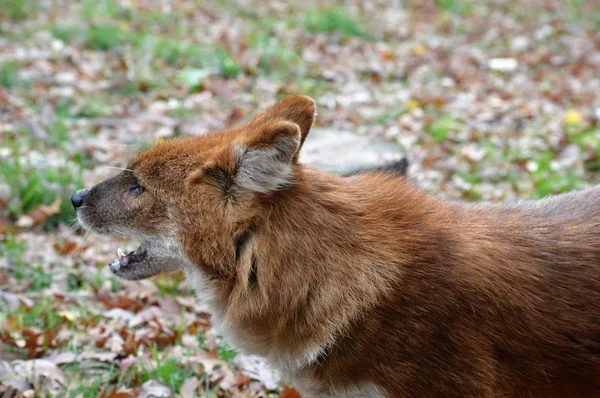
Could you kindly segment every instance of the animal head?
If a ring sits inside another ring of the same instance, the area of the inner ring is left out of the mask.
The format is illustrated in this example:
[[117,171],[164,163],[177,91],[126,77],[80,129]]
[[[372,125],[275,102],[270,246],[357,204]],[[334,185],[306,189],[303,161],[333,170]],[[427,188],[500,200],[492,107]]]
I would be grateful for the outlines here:
[[251,236],[252,227],[268,213],[270,201],[294,184],[299,165],[298,155],[317,114],[314,100],[305,96],[288,96],[244,125],[201,136],[165,141],[138,155],[120,174],[89,189],[79,190],[71,197],[80,223],[85,228],[98,233],[117,234],[140,240],[143,244],[135,251],[125,254],[118,250],[118,258],[110,264],[110,269],[118,276],[128,279],[140,279],[152,276],[160,272],[183,268],[188,262],[200,267],[211,277],[224,279],[233,275],[238,246]]

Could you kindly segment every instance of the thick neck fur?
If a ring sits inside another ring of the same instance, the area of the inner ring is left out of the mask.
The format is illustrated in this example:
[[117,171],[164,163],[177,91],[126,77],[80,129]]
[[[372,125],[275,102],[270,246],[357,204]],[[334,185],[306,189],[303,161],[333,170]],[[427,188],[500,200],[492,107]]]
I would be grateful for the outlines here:
[[230,329],[246,335],[235,341],[243,348],[287,363],[286,367],[295,368],[319,361],[327,350],[352,322],[360,318],[388,294],[402,277],[403,270],[423,257],[435,256],[435,250],[414,250],[429,245],[437,239],[445,239],[443,228],[431,228],[450,214],[439,213],[440,201],[422,194],[401,178],[387,175],[345,178],[322,174],[313,170],[299,169],[295,177],[296,185],[267,199],[270,212],[264,220],[255,226],[246,246],[240,254],[237,277],[231,286],[221,290],[222,295],[219,301],[225,308],[223,314]]

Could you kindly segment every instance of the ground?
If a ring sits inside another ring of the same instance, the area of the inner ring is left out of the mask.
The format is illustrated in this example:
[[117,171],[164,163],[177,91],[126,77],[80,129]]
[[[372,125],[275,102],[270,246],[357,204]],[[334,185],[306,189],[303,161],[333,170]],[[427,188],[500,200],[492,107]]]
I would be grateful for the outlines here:
[[566,0],[487,1],[455,0],[357,1],[332,2],[259,0],[232,1],[140,0],[2,0],[0,14],[0,393],[28,396],[115,397],[161,395],[199,396],[296,396],[296,392],[223,342],[211,328],[207,311],[196,303],[180,275],[162,276],[136,284],[115,279],[106,268],[117,246],[132,248],[136,243],[84,233],[74,227],[74,213],[67,197],[76,189],[90,186],[118,172],[135,152],[159,140],[213,130],[244,121],[286,93],[302,93],[315,97],[319,108],[318,126],[382,137],[408,151],[411,176],[421,188],[451,199],[500,201],[543,197],[600,182],[600,8],[596,1]]

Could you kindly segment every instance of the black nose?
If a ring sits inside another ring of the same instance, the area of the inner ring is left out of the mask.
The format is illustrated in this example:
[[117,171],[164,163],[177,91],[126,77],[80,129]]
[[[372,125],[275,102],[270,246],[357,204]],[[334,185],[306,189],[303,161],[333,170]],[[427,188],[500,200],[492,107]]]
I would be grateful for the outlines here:
[[89,191],[88,189],[82,189],[77,191],[72,195],[71,200],[73,205],[76,210],[82,206],[83,202]]

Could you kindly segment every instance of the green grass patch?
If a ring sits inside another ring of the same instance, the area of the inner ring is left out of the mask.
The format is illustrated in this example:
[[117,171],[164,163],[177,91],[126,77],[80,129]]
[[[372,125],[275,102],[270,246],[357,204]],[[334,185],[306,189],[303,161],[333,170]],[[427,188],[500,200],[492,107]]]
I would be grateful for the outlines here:
[[576,145],[581,149],[582,153],[593,153],[592,159],[587,160],[584,166],[587,171],[600,171],[600,136],[597,129],[593,126],[588,126],[583,128],[567,126],[567,137],[569,142]]
[[53,273],[46,271],[40,267],[36,267],[28,265],[24,265],[23,263],[16,263],[12,270],[15,277],[18,281],[31,283],[28,289],[30,291],[42,291],[49,288],[51,286],[53,278]]
[[269,75],[275,74],[280,77],[290,76],[303,62],[301,57],[294,49],[290,49],[280,38],[267,34],[261,34],[251,41],[251,46],[260,51],[261,55],[258,66],[258,70],[253,73],[265,73]]
[[438,4],[441,9],[447,12],[458,14],[462,16],[466,16],[472,13],[473,5],[470,1],[466,0],[438,0]]
[[23,305],[13,312],[8,311],[4,311],[5,321],[10,318],[15,318],[15,322],[11,324],[10,328],[21,330],[25,328],[37,328],[43,331],[51,330],[63,323],[63,319],[57,312],[50,299],[44,298],[43,299],[37,300],[32,307],[27,307]]
[[14,21],[21,21],[27,18],[32,17],[35,13],[39,11],[40,7],[40,0],[4,0],[0,8],[0,19],[8,19]]
[[532,198],[537,199],[542,198],[550,194],[557,194],[581,189],[585,187],[585,185],[581,177],[571,172],[560,173],[554,172],[539,173],[534,179],[537,191]]
[[0,241],[0,256],[9,258],[13,262],[22,262],[23,254],[26,248],[26,243],[21,240],[16,240],[12,234],[9,233],[5,235],[4,241]]
[[226,342],[226,341],[222,340],[217,349],[217,357],[225,361],[230,362],[236,357],[237,353],[237,351],[230,345]]
[[391,123],[396,123],[399,119],[406,111],[405,109],[393,109],[384,112],[377,116],[376,120],[379,125],[381,125],[385,126]]
[[177,296],[175,295],[181,294],[180,285],[184,282],[185,278],[182,273],[177,273],[173,274],[161,274],[155,279],[155,283],[159,290],[161,296],[168,295]]
[[122,29],[114,24],[104,23],[102,24],[92,25],[88,28],[86,37],[84,43],[88,48],[103,51],[107,51],[134,41],[134,35],[129,31]]
[[163,61],[168,65],[175,68],[181,68],[185,67],[190,68],[198,68],[204,66],[205,55],[200,46],[180,40],[161,40],[154,38],[156,37],[148,36],[141,45],[141,47],[147,46],[153,48],[154,58]]
[[45,270],[43,268],[29,264],[24,262],[23,255],[27,246],[25,242],[14,239],[13,234],[7,234],[2,242],[0,240],[0,256],[4,257],[9,259],[9,269],[17,281],[24,283],[30,283],[28,291],[41,291],[50,287],[53,279],[53,273]]
[[582,177],[576,174],[571,170],[557,170],[551,165],[556,156],[555,152],[549,151],[545,151],[540,154],[533,160],[535,163],[535,168],[531,171],[532,177],[536,191],[533,195],[533,199],[539,199],[551,194],[557,194],[575,190],[582,189],[585,185]]
[[333,82],[329,82],[322,79],[318,79],[306,78],[299,77],[293,80],[292,79],[289,89],[278,94],[278,99],[280,99],[287,94],[293,94],[302,93],[311,97],[316,98],[320,96],[324,93],[335,90],[337,86]]
[[436,141],[441,142],[445,140],[448,137],[449,133],[459,127],[458,122],[449,115],[443,115],[437,119],[430,125],[427,128],[427,130]]
[[[196,91],[200,89],[204,80],[211,75],[211,70],[204,68],[186,68],[180,72],[176,80],[190,91]],[[178,108],[173,111],[178,112]],[[176,116],[182,116],[181,114]]]
[[305,29],[311,32],[328,33],[339,32],[346,35],[353,36],[361,36],[365,35],[365,31],[361,27],[357,21],[343,9],[333,8],[334,9],[314,10],[309,10],[304,13],[304,23]]
[[84,0],[81,9],[82,16],[87,20],[92,20],[100,17],[109,20],[121,19],[122,20],[129,21],[133,16],[132,10],[123,6],[122,4],[113,0]]
[[17,86],[20,84],[20,80],[18,76],[19,64],[15,62],[4,62],[0,67],[0,86],[7,88],[12,88]]
[[82,368],[79,362],[75,362],[64,366],[63,369],[72,376],[72,381],[67,390],[62,392],[58,397],[67,398],[108,398],[122,387],[127,387],[131,386],[136,375],[134,371],[121,371],[115,364],[95,363],[93,369],[88,366]]
[[73,113],[73,117],[93,118],[98,117],[104,117],[110,115],[110,104],[104,98],[88,96],[80,107],[78,107],[76,112]]
[[176,358],[168,358],[161,360],[158,355],[158,351],[154,348],[153,352],[155,355],[156,365],[152,367],[139,367],[139,373],[142,383],[149,380],[158,379],[162,381],[175,393],[179,393],[183,384],[187,379],[195,376],[195,372],[193,370],[181,365],[180,359]]
[[62,26],[54,25],[49,29],[54,37],[68,43],[82,44],[87,48],[100,51],[109,51],[127,45],[131,45],[135,44],[137,40],[136,35],[132,32],[122,28],[113,23],[97,23],[85,27],[77,26]]
[[230,53],[226,49],[222,48],[217,48],[213,56],[214,62],[216,67],[220,74],[226,78],[235,78],[240,74],[242,70],[240,65],[234,59]]
[[61,197],[60,212],[51,216],[43,222],[49,228],[56,226],[59,221],[67,222],[75,218],[75,213],[70,204],[70,195],[78,188],[82,186],[83,158],[75,155],[71,160],[65,160],[64,162],[48,163],[48,159],[53,158],[34,151],[22,151],[21,145],[26,145],[27,139],[27,134],[20,134],[20,141],[15,140],[11,144],[9,156],[0,159],[0,182],[9,185],[11,192],[11,199],[8,204],[7,209],[8,214],[15,219],[24,214],[28,214],[37,207],[41,205],[50,205]]
[[[164,89],[168,87],[168,80],[163,76],[152,76],[152,77],[129,80],[113,86],[107,90],[108,94],[123,97],[130,97],[140,93],[146,93],[155,90]],[[109,112],[108,106],[101,109],[104,112]]]
[[460,177],[466,182],[472,184],[479,184],[483,182],[483,178],[477,173],[459,173]]
[[50,27],[50,31],[53,36],[54,37],[67,43],[71,43],[76,41],[79,38],[83,37],[85,34],[85,29],[81,27],[69,26],[60,26],[55,24]]
[[61,129],[67,128],[60,125],[65,123],[64,119],[106,117],[111,114],[109,99],[97,92],[96,95],[83,95],[77,98],[62,98],[58,99],[55,106],[55,110],[60,119],[51,128],[55,131],[51,134],[58,139],[65,136]]

